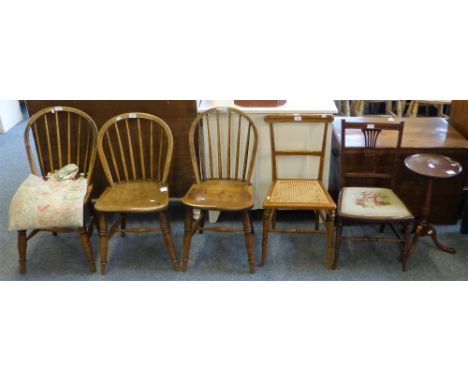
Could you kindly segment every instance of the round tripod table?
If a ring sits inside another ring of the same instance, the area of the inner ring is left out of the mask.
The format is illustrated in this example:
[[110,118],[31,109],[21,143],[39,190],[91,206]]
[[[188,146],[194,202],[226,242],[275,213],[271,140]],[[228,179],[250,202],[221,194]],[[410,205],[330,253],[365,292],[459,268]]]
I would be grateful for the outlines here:
[[417,174],[424,176],[428,178],[425,201],[421,212],[421,216],[415,228],[415,234],[409,252],[409,256],[413,251],[415,246],[420,236],[430,236],[438,249],[450,253],[455,253],[455,249],[444,246],[437,239],[437,234],[435,228],[430,224],[429,220],[431,206],[432,188],[434,179],[444,179],[456,176],[462,172],[462,166],[457,162],[447,157],[438,154],[426,153],[422,153],[409,156],[405,160],[405,166],[410,170]]

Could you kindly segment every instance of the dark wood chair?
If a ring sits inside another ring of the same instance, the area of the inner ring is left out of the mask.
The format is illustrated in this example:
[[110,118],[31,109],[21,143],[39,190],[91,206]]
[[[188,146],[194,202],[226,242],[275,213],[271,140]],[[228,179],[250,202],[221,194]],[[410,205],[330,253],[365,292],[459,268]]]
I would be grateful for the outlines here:
[[[189,135],[190,150],[195,178],[195,182],[181,201],[187,206],[186,213],[182,270],[187,271],[192,235],[197,231],[240,232],[243,230],[217,226],[208,227],[204,226],[206,214],[209,210],[222,211],[236,211],[242,213],[243,219],[243,229],[247,250],[250,273],[255,273],[255,258],[253,248],[253,228],[249,211],[254,205],[251,179],[256,156],[258,136],[256,126],[249,116],[234,108],[212,108],[198,115],[192,124]],[[193,209],[200,209],[200,217],[193,223]]]
[[[92,177],[96,154],[96,146],[97,128],[95,123],[91,117],[82,111],[72,107],[54,106],[42,109],[29,118],[25,128],[24,137],[25,146],[31,173],[37,176],[42,176],[45,180],[48,174],[60,169],[66,165],[72,163],[77,165],[81,174],[87,178],[88,188],[84,201],[84,205],[89,205],[92,187]],[[82,227],[34,229],[28,235],[26,230],[18,230],[18,241],[20,273],[26,273],[26,262],[27,242],[40,231],[50,231],[55,235],[62,233],[78,232],[88,263],[90,272],[96,272],[96,268],[93,254],[89,239],[92,225],[92,220],[88,227],[84,223]],[[34,141],[34,151],[32,145]]]
[[[175,270],[180,270],[172,238],[167,211],[169,203],[169,192],[167,181],[173,150],[173,138],[170,128],[162,119],[149,114],[136,112],[122,114],[112,118],[105,123],[99,132],[98,139],[98,153],[109,185],[95,203],[95,208],[99,213],[100,255],[101,261],[101,273],[105,274],[107,270],[108,242],[116,232],[121,232],[122,237],[127,232],[140,233],[161,231],[171,260]],[[159,227],[126,227],[128,213],[138,214],[159,213]],[[108,230],[108,214],[116,213],[121,215]]]
[[[398,242],[404,245],[401,258],[403,271],[406,271],[411,241],[411,234],[415,218],[405,205],[395,193],[396,172],[399,164],[400,152],[404,123],[373,123],[347,122],[343,119],[341,133],[341,147],[342,151],[341,164],[341,189],[338,202],[335,247],[335,267],[339,259],[341,241],[345,239],[356,240],[379,240],[387,242]],[[397,237],[346,237],[342,235],[343,225],[350,223],[362,223],[379,224],[381,233],[388,223]],[[386,136],[385,142],[393,142],[392,148],[382,146],[378,144],[379,136]],[[394,223],[402,223],[404,227],[404,237],[400,238],[398,231],[393,227]],[[357,162],[355,154],[362,153],[363,149],[365,154],[362,161]]]
[[[322,182],[324,162],[329,125],[333,120],[332,116],[286,114],[266,115],[264,120],[269,124],[271,141],[272,169],[272,182],[264,202],[262,253],[261,266],[265,265],[267,257],[267,248],[269,232],[294,233],[308,234],[313,233],[327,233],[327,251],[326,261],[328,269],[333,267],[333,244],[334,224],[336,205],[324,186]],[[319,149],[311,150],[281,150],[277,148],[275,137],[275,129],[281,128],[296,129],[300,128],[317,129],[322,129],[322,138],[319,142]],[[278,177],[277,157],[284,156],[319,157],[318,174],[316,178],[311,177],[307,179],[282,179]],[[293,228],[288,229],[284,228],[280,229],[276,227],[276,210],[303,210],[315,211],[315,229]],[[326,224],[326,230],[319,230],[320,215]]]

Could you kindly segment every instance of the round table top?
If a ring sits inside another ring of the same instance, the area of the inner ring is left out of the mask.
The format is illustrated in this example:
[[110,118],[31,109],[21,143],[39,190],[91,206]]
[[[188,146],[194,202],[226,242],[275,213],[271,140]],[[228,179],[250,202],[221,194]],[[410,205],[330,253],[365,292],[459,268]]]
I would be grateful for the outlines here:
[[410,170],[418,174],[434,178],[449,178],[458,175],[463,169],[460,163],[448,157],[437,154],[429,153],[421,153],[412,155],[406,158],[404,162],[406,167]]

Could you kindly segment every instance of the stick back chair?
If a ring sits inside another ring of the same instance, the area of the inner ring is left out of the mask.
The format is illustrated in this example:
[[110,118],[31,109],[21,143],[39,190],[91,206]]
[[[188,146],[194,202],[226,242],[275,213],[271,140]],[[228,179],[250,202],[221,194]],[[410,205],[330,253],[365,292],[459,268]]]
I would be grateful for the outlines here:
[[[167,183],[173,150],[173,138],[170,128],[162,119],[150,114],[136,112],[121,114],[110,119],[100,129],[98,137],[98,153],[109,185],[96,202],[95,208],[99,213],[100,252],[101,274],[107,273],[108,242],[116,232],[120,232],[123,237],[127,232],[140,233],[161,231],[175,271],[179,268],[167,213],[169,202],[169,191]],[[127,227],[127,213],[159,213],[159,227]],[[108,215],[114,213],[120,214],[118,218],[108,230]]]
[[[253,248],[253,228],[249,211],[253,205],[253,193],[251,181],[255,162],[258,142],[257,128],[251,118],[236,108],[212,108],[198,115],[193,122],[189,134],[190,151],[195,178],[195,182],[181,201],[187,206],[185,222],[184,249],[182,267],[183,272],[187,270],[192,237],[195,232],[211,231],[222,232],[242,232],[242,230],[216,226],[210,227],[204,226],[207,211],[234,211],[241,212],[243,217],[243,230],[246,243],[250,272],[255,274],[255,258]],[[201,211],[199,218],[193,223],[193,208]]]
[[[341,140],[341,189],[338,202],[335,247],[335,267],[339,259],[341,243],[342,239],[393,242],[398,242],[404,245],[401,258],[403,271],[407,270],[407,262],[409,255],[409,248],[411,241],[411,233],[415,218],[394,191],[395,187],[397,169],[399,164],[401,144],[404,126],[404,122],[398,123],[387,123],[346,122],[342,119]],[[364,223],[379,224],[381,234],[388,223],[397,237],[360,237],[352,236],[344,237],[342,233],[344,223]],[[404,223],[404,237],[402,238],[393,226],[394,223]],[[379,139],[386,135],[385,146],[378,144]],[[347,144],[347,139],[353,143]]]
[[[286,114],[265,115],[265,121],[269,124],[270,132],[272,167],[272,182],[264,202],[262,252],[261,266],[265,265],[267,257],[267,248],[269,232],[310,234],[308,233],[327,233],[327,251],[326,260],[328,268],[332,268],[333,262],[333,245],[334,223],[336,205],[323,184],[323,173],[329,125],[333,120],[333,116]],[[297,129],[299,128],[322,129],[322,137],[319,150],[278,150],[274,130],[279,128]],[[309,157],[319,157],[318,174],[316,178],[311,177],[307,179],[279,179],[278,174],[277,157],[292,157],[290,156]],[[280,229],[276,227],[276,210],[310,210],[315,212],[315,229],[293,228],[288,229],[284,228]],[[319,230],[320,215],[326,223],[326,231]]]
[[[72,163],[77,165],[81,174],[87,178],[88,189],[83,203],[89,206],[90,197],[93,186],[92,177],[96,155],[96,138],[98,134],[96,124],[90,116],[82,111],[72,107],[60,106],[54,106],[42,109],[29,118],[24,133],[24,141],[28,160],[32,174],[43,177],[46,181],[48,174],[60,169],[64,166]],[[27,242],[40,231],[48,231],[53,232],[54,236],[61,233],[79,232],[81,243],[86,255],[90,271],[95,272],[96,268],[89,237],[92,225],[92,219],[87,228],[85,223],[82,227],[34,229],[28,235],[26,230],[18,231],[18,242],[20,269],[21,274],[26,272],[26,260]]]
[[447,108],[451,103],[451,101],[445,100],[412,100],[409,104],[406,114],[407,117],[418,117],[419,113],[420,106],[426,106],[426,116],[430,115],[429,114],[429,106],[434,106],[437,110],[437,117],[444,118],[448,118],[448,115],[444,112],[444,107]]

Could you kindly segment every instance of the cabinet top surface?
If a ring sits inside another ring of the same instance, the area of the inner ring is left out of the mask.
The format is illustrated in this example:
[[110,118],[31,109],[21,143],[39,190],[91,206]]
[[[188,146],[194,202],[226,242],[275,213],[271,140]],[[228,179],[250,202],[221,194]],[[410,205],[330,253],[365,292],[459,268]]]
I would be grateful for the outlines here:
[[275,113],[301,113],[324,114],[336,114],[338,111],[333,100],[288,100],[284,105],[276,107],[242,107],[235,105],[233,100],[204,100],[199,102],[198,107],[198,112],[203,112],[214,107],[233,107],[241,110],[246,113],[264,114]]

